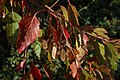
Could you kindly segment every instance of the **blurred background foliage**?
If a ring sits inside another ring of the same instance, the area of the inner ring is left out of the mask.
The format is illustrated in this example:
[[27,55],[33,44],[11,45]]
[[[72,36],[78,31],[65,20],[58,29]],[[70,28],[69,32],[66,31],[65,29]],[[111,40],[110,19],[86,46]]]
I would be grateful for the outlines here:
[[[120,37],[120,0],[70,0],[72,5],[76,6],[77,9],[80,14],[79,21],[81,26],[86,25],[84,24],[92,25],[95,27],[101,27],[105,28],[108,32],[109,37],[112,39],[119,39]],[[21,57],[23,57],[23,55],[19,55],[14,46],[9,44],[9,42],[6,35],[7,35],[6,31],[4,30],[2,26],[4,26],[7,24],[2,21],[2,18],[0,18],[0,79],[5,80],[16,80],[23,74],[20,74],[23,73],[22,69],[20,73],[18,73],[15,71],[15,67],[21,60],[20,56]],[[37,42],[37,39],[34,44],[29,47],[28,53],[39,53],[37,54],[27,54],[29,57],[31,61],[33,59],[39,62],[35,62],[39,64],[44,63],[49,64],[49,66],[54,73],[53,79],[56,80],[58,77],[62,79],[61,80],[65,79],[62,77],[64,76],[63,74],[66,68],[65,64],[67,64],[67,62],[63,63],[60,59],[54,61],[53,60],[54,64],[59,64],[59,65],[52,67],[50,67],[54,65],[51,65],[46,59],[44,52],[41,52],[41,43]],[[36,10],[39,10],[43,8],[44,7],[37,7],[41,5],[40,4],[36,5],[31,3],[40,2],[38,3],[48,1],[46,0],[26,0],[28,5],[29,5],[33,8],[36,8]],[[68,3],[67,0],[60,0],[56,6],[56,7],[53,8],[54,10],[58,8],[58,5],[62,5],[66,7],[67,7]],[[115,79],[115,80],[119,80],[120,78],[120,65],[118,65],[118,71],[117,69],[114,75]],[[12,9],[11,9],[9,0],[6,0],[5,5],[4,3],[4,8],[6,8],[10,13]],[[21,16],[20,8],[21,7],[17,6],[15,8],[14,6],[14,11],[19,13]],[[50,5],[51,5],[57,0],[49,0],[47,4]],[[42,67],[38,66],[41,70],[41,73],[44,74],[45,74]],[[43,80],[45,80],[47,79],[45,75],[43,75]],[[45,17],[47,16],[43,15],[43,19]],[[43,28],[47,27],[46,26],[45,24]],[[36,50],[38,52],[35,52]],[[28,68],[30,67],[28,66],[27,66]],[[1,6],[2,8],[2,5]],[[35,48],[35,51],[34,50]],[[29,64],[29,61],[28,62]],[[27,72],[27,69],[26,70]]]

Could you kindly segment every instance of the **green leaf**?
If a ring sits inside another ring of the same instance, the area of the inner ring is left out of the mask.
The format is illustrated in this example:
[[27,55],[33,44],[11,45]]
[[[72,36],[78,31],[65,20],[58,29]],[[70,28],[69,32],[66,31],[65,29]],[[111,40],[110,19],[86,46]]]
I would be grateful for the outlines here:
[[39,37],[42,37],[45,33],[43,29],[40,29],[40,33]]
[[[102,57],[103,53],[100,53],[105,51],[101,51],[100,50],[100,45],[99,47],[100,42],[98,45],[98,41],[95,41],[93,45],[94,45],[94,49],[96,53],[97,54],[93,54],[99,59],[99,62],[103,64],[105,63],[104,57],[103,59],[103,55]],[[102,47],[101,49],[102,50]],[[102,55],[101,55],[101,54],[102,54]]]
[[7,25],[5,26],[3,26],[3,28],[6,32],[7,38],[9,43],[13,44],[14,45],[16,41],[17,37],[18,31],[19,26],[17,22],[13,22],[15,23],[7,23]]
[[112,56],[110,56],[116,60],[119,60],[117,59],[118,53],[116,47],[112,44],[108,42],[106,42],[106,45],[110,52]]
[[1,21],[9,23],[17,22],[21,20],[21,16],[17,13],[15,12],[11,12],[13,13],[10,13]]
[[102,56],[104,60],[106,60],[105,55],[105,49],[104,45],[98,42],[99,47],[101,56]]
[[34,42],[35,43],[31,45],[31,48],[33,48],[33,50],[37,57],[40,59],[41,48],[42,44],[37,40]]
[[95,29],[94,30],[94,31],[98,36],[103,37],[107,39],[109,39],[109,37],[105,34],[108,33],[104,28],[97,28]]
[[119,57],[116,47],[112,44],[108,42],[104,43],[106,44],[106,56],[109,61],[109,63],[112,69],[117,70],[117,62]]

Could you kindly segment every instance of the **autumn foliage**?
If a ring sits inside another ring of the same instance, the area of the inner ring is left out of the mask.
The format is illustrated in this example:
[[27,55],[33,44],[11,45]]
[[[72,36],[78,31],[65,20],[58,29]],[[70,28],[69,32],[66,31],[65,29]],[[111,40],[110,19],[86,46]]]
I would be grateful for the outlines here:
[[[20,13],[14,12],[14,10],[8,14],[4,12],[1,12],[6,15],[2,18],[3,22],[6,22],[7,24],[5,27],[9,41],[9,44],[13,46],[22,57],[20,57],[21,61],[21,62],[16,63],[16,66],[15,71],[20,74],[22,70],[23,72],[21,78],[18,79],[23,80],[42,80],[43,76],[43,75],[47,76],[47,79],[53,80],[56,78],[53,78],[54,73],[60,73],[55,71],[61,69],[63,65],[64,66],[63,79],[70,80],[98,80],[96,79],[103,80],[109,80],[113,79],[113,71],[117,70],[117,66],[119,61],[119,47],[115,43],[107,34],[109,32],[103,28],[96,28],[91,25],[85,25],[81,26],[79,18],[80,14],[77,10],[75,6],[68,0],[68,5],[67,7],[59,5],[58,4],[58,8],[55,8],[59,0],[56,1],[52,6],[48,6],[46,2],[42,2],[40,7],[38,11],[38,9],[34,9],[27,4],[27,0],[22,0],[19,2],[15,2],[18,0],[10,0],[10,4],[12,8],[13,7],[19,6],[20,8]],[[30,0],[33,5],[37,4],[34,0]],[[15,31],[18,36],[14,38],[14,35],[15,37]],[[0,2],[4,4],[4,0]],[[13,39],[13,37],[15,41],[14,43]],[[48,0],[49,4],[50,0]],[[44,20],[43,18],[44,15]]]

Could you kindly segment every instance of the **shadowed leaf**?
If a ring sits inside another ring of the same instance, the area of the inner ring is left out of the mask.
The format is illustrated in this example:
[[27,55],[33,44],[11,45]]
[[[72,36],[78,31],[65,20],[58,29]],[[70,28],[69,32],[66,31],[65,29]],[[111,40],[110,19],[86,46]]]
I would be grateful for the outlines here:
[[76,17],[80,16],[75,7],[76,6],[74,6],[70,4],[68,6],[68,15],[69,21],[73,24],[71,25],[75,26],[79,25],[78,18]]
[[34,80],[34,79],[31,73],[30,72],[26,72],[22,77],[20,80]]
[[38,80],[42,80],[42,76],[40,71],[32,62],[32,65],[30,67],[30,71],[32,74],[34,78],[34,79]]

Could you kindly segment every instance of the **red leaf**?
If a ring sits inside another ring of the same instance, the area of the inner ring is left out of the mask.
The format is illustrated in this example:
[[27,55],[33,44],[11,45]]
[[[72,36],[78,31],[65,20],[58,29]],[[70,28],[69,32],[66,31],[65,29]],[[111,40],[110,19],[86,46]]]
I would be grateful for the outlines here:
[[67,41],[68,39],[70,36],[70,35],[67,30],[68,29],[64,28],[64,31]]
[[56,43],[59,41],[58,34],[56,30],[54,33],[54,37],[53,37]]
[[39,24],[40,24],[37,18],[35,17],[37,16],[33,16],[27,15],[24,17],[23,18],[19,23],[20,30],[19,30],[17,42],[17,49],[20,54],[25,48],[27,48],[30,44],[31,43],[37,38],[35,37],[38,37],[40,29],[39,31]]
[[23,12],[24,11],[26,4],[26,0],[22,0],[22,6],[21,4],[22,7]]
[[20,80],[34,80],[34,79],[31,73],[30,72],[26,72],[22,77]]
[[40,71],[33,63],[30,68],[30,72],[31,72],[35,80],[42,80],[42,76]]
[[73,78],[75,78],[77,73],[77,64],[76,66],[75,62],[72,62],[71,66],[70,64],[70,69],[72,70],[72,74]]
[[5,0],[0,0],[0,3],[3,3],[4,1]]
[[90,40],[89,39],[87,35],[85,34],[83,34],[83,40],[85,45],[88,43],[86,42]]
[[17,66],[15,69],[16,71],[20,71],[19,70],[24,68],[25,67],[25,63],[26,61],[25,60],[23,61],[19,64]]
[[54,37],[53,37],[55,42],[57,43],[59,41],[60,37],[60,29],[56,30],[54,32]]

